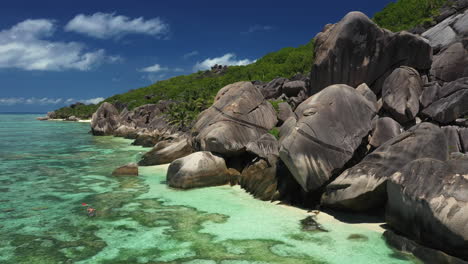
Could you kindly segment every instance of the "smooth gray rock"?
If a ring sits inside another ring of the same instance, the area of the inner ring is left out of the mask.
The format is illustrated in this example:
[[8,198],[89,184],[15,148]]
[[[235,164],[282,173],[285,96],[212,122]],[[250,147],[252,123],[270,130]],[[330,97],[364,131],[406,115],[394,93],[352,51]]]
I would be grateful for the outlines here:
[[447,138],[448,148],[449,153],[456,152],[463,152],[459,134],[458,127],[454,126],[446,126],[440,128],[443,130],[446,137]]
[[461,160],[451,160],[446,162],[427,158],[413,161],[391,176],[387,184],[388,201],[386,209],[386,222],[399,232],[423,244],[443,251],[451,255],[468,260],[468,210],[468,162]]
[[144,154],[142,158],[138,164],[142,166],[147,166],[165,164],[170,163],[175,160],[186,156],[192,153],[193,151],[189,141],[186,137],[181,139],[172,141],[162,141],[156,144],[154,148],[148,152]]
[[278,104],[278,119],[280,123],[281,124],[282,124],[290,117],[294,115],[294,111],[293,113],[291,106],[288,103],[284,102]]
[[321,202],[323,206],[356,211],[365,211],[383,207],[386,199],[386,189],[385,185],[389,177],[394,173],[410,162],[417,159],[426,157],[435,159],[444,160],[448,160],[448,151],[447,142],[444,132],[436,125],[429,123],[421,123],[400,134],[400,135],[391,139],[369,154],[358,164],[345,171],[327,186]]
[[289,118],[281,128],[280,133],[280,158],[286,165],[297,181],[305,191],[312,192],[320,188],[338,171],[351,159],[366,137],[371,129],[371,121],[375,114],[375,106],[351,87],[343,84],[330,86],[309,98],[297,107],[295,113],[298,117],[297,122],[294,117]]
[[451,82],[463,77],[468,77],[468,49],[467,51],[468,41],[462,42],[456,42],[452,44],[435,56],[432,65],[431,70],[431,74],[435,76],[439,80],[446,82]]
[[114,131],[120,124],[119,112],[117,110],[111,103],[104,102],[97,110],[92,116],[91,125],[91,131],[93,135],[101,136],[106,135],[111,135]]
[[446,18],[442,21],[433,27],[422,33],[422,37],[428,39],[430,44],[435,50],[439,50],[443,48],[448,46],[453,43],[460,40],[467,33],[462,33],[467,30],[462,28],[466,26],[466,20],[468,17],[468,10],[467,12],[452,15]]
[[376,120],[373,125],[372,132],[372,136],[370,141],[370,145],[377,148],[383,144],[387,141],[397,136],[402,133],[402,128],[400,124],[391,118],[389,117],[383,117]]
[[118,137],[122,137],[130,139],[136,139],[138,136],[138,129],[132,126],[125,125],[121,125],[116,129],[114,130],[113,135]]
[[306,89],[306,83],[303,81],[297,80],[299,81],[291,81],[284,83],[282,88],[285,95],[289,97],[294,97],[298,95],[300,91],[305,91]]
[[226,164],[223,158],[216,156],[209,152],[205,151],[193,153],[185,157],[176,160],[171,163],[168,169],[167,176],[167,184],[171,187],[185,189],[213,186],[226,184],[229,182],[228,171]]
[[331,84],[345,84],[355,87],[362,83],[366,83],[376,94],[380,94],[383,80],[396,68],[405,65],[420,70],[427,70],[431,68],[432,48],[423,38],[404,31],[396,33],[381,29],[365,15],[359,12],[349,12],[339,23],[327,27],[316,36],[314,62],[311,73],[311,88],[310,95],[318,92]]
[[442,124],[448,124],[452,122],[461,117],[463,117],[468,114],[468,78],[465,77],[449,83],[444,84],[444,85],[439,91],[438,97],[436,101],[431,104],[420,113],[425,116]]
[[237,156],[245,153],[245,148],[249,142],[256,140],[265,134],[277,124],[276,112],[270,103],[266,101],[260,91],[249,82],[238,82],[227,86],[221,89],[216,96],[214,104],[209,108],[201,113],[192,129],[192,134],[193,146],[198,150],[204,150],[221,154],[225,157],[232,156]]
[[437,100],[439,95],[438,95],[441,88],[441,86],[436,82],[432,82],[425,85],[424,85],[422,93],[419,99],[420,99],[420,103],[423,108],[427,107],[428,106],[432,103]]
[[383,108],[389,112],[395,120],[401,123],[405,123],[414,120],[419,111],[419,98],[422,92],[423,83],[418,72],[412,68],[403,66],[396,69],[385,79],[382,90]]
[[368,100],[373,104],[374,104],[376,109],[378,109],[377,97],[373,91],[364,83],[361,83],[356,89],[356,91],[366,98]]

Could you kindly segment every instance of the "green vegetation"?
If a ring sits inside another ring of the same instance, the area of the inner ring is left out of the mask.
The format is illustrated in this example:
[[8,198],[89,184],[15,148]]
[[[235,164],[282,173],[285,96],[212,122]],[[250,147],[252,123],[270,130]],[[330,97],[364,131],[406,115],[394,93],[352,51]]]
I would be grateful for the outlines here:
[[279,104],[287,101],[281,100],[269,100],[269,101],[277,113],[279,112]]
[[[202,111],[210,106],[214,97],[219,90],[226,85],[240,81],[252,81],[256,80],[265,81],[269,81],[277,77],[284,77],[289,78],[298,73],[305,73],[309,72],[312,66],[313,56],[313,41],[296,48],[288,47],[275,52],[270,53],[259,59],[255,63],[244,66],[229,66],[224,74],[216,74],[210,71],[201,71],[189,75],[173,77],[167,80],[160,81],[146,87],[132,90],[126,93],[115,95],[106,99],[106,102],[114,103],[118,102],[127,104],[130,110],[136,107],[146,104],[156,103],[161,100],[173,100],[179,103],[174,104],[168,116],[169,122],[181,127],[188,127],[201,111]],[[65,115],[69,113],[82,118],[91,116],[93,112],[97,109],[98,106],[90,106],[83,113],[68,107],[57,110],[60,115]]]
[[274,128],[273,128],[270,130],[269,131],[270,134],[274,136],[275,136],[276,139],[279,139],[280,138],[279,134],[280,132],[278,128],[276,127]]
[[375,14],[373,20],[380,26],[395,32],[404,30],[408,30],[425,23],[432,23],[432,17],[437,15],[440,7],[449,1],[445,0],[398,0],[397,2],[393,2],[389,4],[381,11]]
[[71,116],[75,116],[82,119],[90,119],[93,113],[97,110],[98,106],[98,105],[91,104],[89,105],[77,105],[72,108],[73,107],[63,107],[59,109],[55,110],[56,116],[56,118],[60,119],[64,119]]

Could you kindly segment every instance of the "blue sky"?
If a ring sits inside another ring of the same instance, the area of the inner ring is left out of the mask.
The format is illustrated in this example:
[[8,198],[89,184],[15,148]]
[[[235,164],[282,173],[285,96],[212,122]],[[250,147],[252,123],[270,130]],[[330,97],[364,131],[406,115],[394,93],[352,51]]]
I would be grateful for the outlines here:
[[0,112],[47,111],[78,101],[87,102],[97,102],[101,98],[148,85],[158,80],[182,74],[188,74],[217,62],[224,64],[247,64],[268,53],[285,47],[305,44],[328,23],[336,23],[348,12],[356,10],[361,11],[371,17],[385,6],[390,0],[322,1],[243,1],[180,1],[118,0],[110,1],[16,0],[2,2],[0,12]]

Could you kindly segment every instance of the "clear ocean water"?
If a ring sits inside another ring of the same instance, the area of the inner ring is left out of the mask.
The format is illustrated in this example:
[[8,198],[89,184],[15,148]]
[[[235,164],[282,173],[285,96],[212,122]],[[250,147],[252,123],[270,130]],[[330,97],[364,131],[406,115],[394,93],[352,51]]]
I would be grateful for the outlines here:
[[[111,173],[114,168],[130,162],[136,162],[146,149],[130,145],[131,141],[112,137],[94,137],[88,134],[90,124],[46,121],[35,121],[36,115],[22,115],[0,114],[0,263],[221,263],[225,264],[250,263],[415,263],[411,257],[394,251],[386,245],[379,232],[334,221],[320,221],[329,232],[309,232],[301,230],[300,220],[309,215],[306,211],[256,200],[238,187],[223,186],[184,191],[173,190],[165,186],[165,174],[167,166],[140,167],[140,177],[112,177]],[[86,207],[81,204],[86,203],[97,209],[98,216],[92,219],[86,216]]]

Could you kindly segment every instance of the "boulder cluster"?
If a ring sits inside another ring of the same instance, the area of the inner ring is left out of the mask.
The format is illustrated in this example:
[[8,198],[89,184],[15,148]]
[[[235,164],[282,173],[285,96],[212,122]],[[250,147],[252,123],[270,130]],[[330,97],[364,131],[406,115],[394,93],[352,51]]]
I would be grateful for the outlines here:
[[[93,116],[92,131],[95,135],[122,135],[134,138],[150,135],[156,138],[148,143],[155,147],[140,160],[140,165],[171,163],[167,174],[167,183],[170,187],[183,189],[226,184],[238,184],[257,198],[264,200],[281,200],[312,208],[317,206],[354,212],[385,211],[386,220],[391,229],[411,242],[411,248],[417,248],[454,256],[455,261],[468,260],[468,125],[468,12],[465,8],[444,17],[432,27],[418,34],[403,32],[394,33],[381,28],[361,12],[351,12],[335,25],[328,25],[315,38],[315,58],[310,76],[298,75],[291,79],[277,78],[267,83],[257,82],[237,82],[222,88],[215,97],[213,105],[200,114],[190,132],[182,135],[171,129],[162,117],[167,108],[161,105],[146,105],[131,111],[118,111],[112,104],[104,103]],[[397,244],[398,236],[388,232],[389,243]]]

